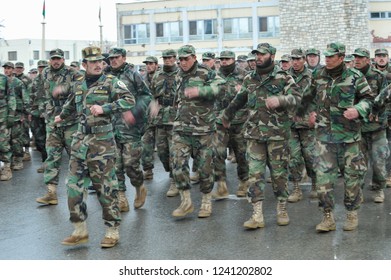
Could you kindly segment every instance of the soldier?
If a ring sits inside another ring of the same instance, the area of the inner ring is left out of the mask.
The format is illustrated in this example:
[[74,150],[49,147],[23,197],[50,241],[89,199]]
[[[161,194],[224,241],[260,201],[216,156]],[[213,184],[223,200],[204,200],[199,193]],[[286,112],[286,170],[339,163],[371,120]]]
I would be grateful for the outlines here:
[[249,71],[252,71],[256,69],[256,56],[254,54],[250,53],[249,52],[247,60]]
[[345,64],[347,68],[351,68],[354,67],[354,55],[346,55],[344,61]]
[[172,49],[167,49],[162,52],[163,64],[163,68],[156,73],[153,78],[151,84],[151,91],[153,96],[153,100],[151,103],[152,124],[157,127],[156,134],[156,139],[157,151],[160,161],[161,161],[166,172],[169,172],[170,180],[170,186],[166,194],[169,197],[173,197],[178,195],[179,191],[175,184],[172,172],[172,145],[173,125],[176,114],[175,99],[176,84],[175,77],[179,70],[176,64],[176,51]]
[[38,69],[36,68],[31,68],[28,73],[28,77],[32,80],[34,80],[34,79],[38,74]]
[[67,184],[68,194],[68,205],[70,213],[70,220],[75,229],[71,235],[62,241],[63,245],[75,245],[88,242],[88,234],[86,222],[87,216],[87,192],[85,178],[89,178],[97,192],[97,196],[102,207],[102,213],[104,222],[107,227],[105,236],[100,243],[101,247],[106,248],[115,246],[119,240],[119,226],[121,221],[118,198],[118,184],[115,172],[115,161],[116,151],[112,120],[113,113],[122,113],[125,121],[133,123],[135,115],[129,111],[134,107],[135,99],[126,87],[127,86],[113,75],[103,75],[103,57],[100,48],[92,46],[82,49],[83,66],[86,70],[86,75],[78,78],[72,85],[72,94],[64,105],[60,114],[55,117],[55,123],[60,123],[76,113],[79,125],[73,139]]
[[291,58],[289,54],[285,54],[281,57],[280,62],[280,66],[282,70],[287,71],[291,68]]
[[245,71],[249,71],[248,64],[247,65],[247,60],[248,56],[246,55],[239,55],[237,58],[236,62],[240,68],[244,69]]
[[7,62],[4,66],[4,74],[8,77],[9,81],[9,85],[14,94],[16,102],[16,108],[14,116],[14,123],[10,130],[10,137],[12,153],[12,162],[11,166],[13,170],[18,171],[23,169],[23,161],[24,153],[23,149],[25,142],[25,127],[23,123],[28,120],[24,117],[28,114],[27,108],[29,107],[29,98],[28,93],[25,86],[21,80],[15,77],[13,73],[14,69],[13,63]]
[[126,62],[126,50],[122,48],[112,48],[109,52],[110,66],[106,69],[107,73],[117,77],[120,81],[124,83],[131,93],[135,98],[136,104],[129,113],[133,115],[133,121],[129,124],[123,120],[121,113],[115,113],[113,119],[115,138],[117,146],[116,170],[119,186],[119,205],[121,213],[129,211],[129,205],[125,193],[126,189],[125,178],[125,173],[130,178],[131,184],[135,187],[136,191],[134,202],[134,208],[137,209],[144,205],[147,193],[141,168],[142,143],[141,140],[146,124],[147,120],[146,112],[151,99],[150,91],[140,75]]
[[[387,120],[387,116],[383,113],[377,119],[370,120],[370,122],[363,122],[362,127],[362,135],[361,148],[365,158],[368,167],[371,161],[373,170],[371,180],[372,190],[376,192],[373,198],[375,203],[383,203],[385,198],[384,194],[384,190],[386,187],[386,161],[390,153],[388,146],[386,134],[386,129],[388,125]],[[355,66],[365,77],[374,95],[377,96],[387,87],[387,81],[384,73],[370,65],[370,51],[364,48],[356,48],[353,54]],[[362,182],[362,189],[364,186],[364,179]]]
[[195,49],[192,45],[184,45],[178,49],[178,57],[180,61],[180,70],[177,76],[177,87],[175,104],[178,108],[174,123],[172,140],[173,152],[173,175],[176,185],[179,190],[181,197],[181,203],[178,208],[173,211],[172,215],[175,217],[183,217],[190,213],[194,210],[190,194],[191,185],[189,175],[189,167],[188,160],[194,149],[199,150],[195,154],[199,161],[200,190],[202,194],[202,202],[198,217],[202,218],[210,216],[212,212],[211,193],[214,184],[212,163],[213,151],[213,135],[215,131],[215,113],[213,109],[215,100],[219,92],[219,85],[224,82],[214,71],[204,66],[198,64]]
[[[303,179],[303,171],[304,167],[312,182],[312,186],[310,194],[310,198],[317,198],[316,187],[316,174],[314,169],[315,141],[315,133],[313,127],[310,127],[308,123],[308,114],[303,117],[294,116],[291,131],[291,137],[289,141],[290,151],[290,159],[289,164],[290,178],[293,182],[293,191],[288,198],[288,202],[297,202],[302,199],[303,195],[299,182]],[[305,52],[301,49],[294,49],[291,51],[292,65],[288,73],[294,78],[295,82],[299,87],[302,93],[306,87],[310,85],[312,73],[305,64]],[[298,108],[298,114],[301,115],[301,110],[305,106],[301,104]]]
[[45,115],[46,125],[46,149],[48,156],[45,162],[46,167],[44,173],[44,182],[47,187],[47,193],[42,197],[36,199],[37,202],[43,204],[58,205],[57,192],[57,188],[64,147],[68,155],[70,155],[72,136],[77,131],[77,119],[72,114],[60,123],[55,123],[54,118],[61,112],[62,108],[71,92],[71,83],[76,81],[83,76],[76,70],[64,64],[64,52],[60,49],[54,49],[50,51],[50,66],[45,68],[42,73],[44,83],[45,97],[46,101],[45,105],[46,117]]
[[[24,113],[24,121],[22,122],[23,130],[22,139],[23,143],[24,151],[23,161],[29,161],[31,160],[31,156],[29,151],[30,143],[30,124],[28,119],[28,115],[29,107],[26,107],[26,111]],[[24,63],[22,62],[16,62],[15,65],[15,77],[19,79],[23,82],[25,88],[26,94],[26,98],[30,98],[31,93],[32,79],[23,73],[25,69],[24,67]],[[26,105],[29,106],[29,103]]]
[[37,64],[39,73],[37,77],[33,81],[32,85],[32,89],[30,99],[30,113],[29,117],[32,134],[34,138],[35,144],[37,149],[41,154],[42,164],[37,170],[38,173],[43,173],[45,168],[44,163],[47,157],[46,146],[45,148],[46,140],[46,126],[44,117],[46,113],[45,107],[46,101],[44,86],[44,82],[42,73],[44,68],[48,67],[48,63],[47,60],[39,60]]
[[[0,74],[0,161],[2,161],[4,165],[0,172],[0,181],[7,181],[12,179],[11,160],[12,162],[12,152],[10,144],[10,130],[14,125],[16,106],[16,101],[14,93],[9,84],[9,80],[6,75]],[[3,64],[4,69],[8,67],[13,71],[14,67],[13,63],[9,62]]]
[[322,66],[320,63],[320,51],[314,48],[310,48],[306,50],[306,60],[308,68],[312,71],[313,71],[322,67]]
[[76,70],[82,74],[84,75],[85,74],[85,70],[82,70],[80,67],[80,62],[78,61],[73,61],[70,63],[70,67],[74,68]]
[[360,206],[362,201],[362,194],[361,185],[367,168],[364,157],[360,148],[361,132],[361,117],[365,122],[373,100],[373,94],[364,76],[361,72],[353,68],[347,68],[343,62],[345,55],[345,44],[334,42],[328,45],[324,54],[326,58],[326,66],[320,68],[313,72],[311,84],[305,91],[303,95],[303,105],[311,104],[307,108],[310,113],[310,125],[315,125],[317,158],[315,162],[319,206],[323,211],[323,220],[316,227],[317,232],[326,232],[335,230],[336,226],[333,214],[334,204],[334,185],[337,180],[339,170],[343,174],[345,190],[344,195],[344,203],[347,214],[343,230],[351,231],[357,228],[358,224],[357,210]]
[[226,168],[225,161],[227,157],[227,148],[229,143],[235,155],[236,160],[238,163],[237,168],[237,172],[240,182],[236,194],[239,197],[245,197],[247,192],[249,172],[248,167],[248,163],[246,159],[246,149],[247,143],[243,136],[244,128],[244,124],[248,117],[248,112],[245,108],[238,111],[233,119],[229,128],[225,129],[221,121],[223,111],[234,98],[240,90],[243,81],[246,74],[245,70],[235,63],[235,53],[231,51],[221,51],[219,58],[221,62],[221,66],[217,74],[225,80],[225,84],[220,87],[219,97],[215,100],[215,111],[217,112],[216,127],[216,131],[214,139],[214,146],[215,150],[214,155],[215,179],[217,183],[217,189],[214,196],[217,200],[227,198],[229,194],[226,181]]
[[[144,134],[142,138],[143,149],[142,156],[142,162],[144,173],[144,180],[153,180],[154,157],[154,153],[156,140],[156,126],[151,123],[152,119],[149,119]],[[145,81],[150,90],[150,85],[153,77],[155,73],[158,69],[158,59],[153,56],[148,56],[143,62],[146,66],[147,75]]]
[[277,224],[281,226],[289,225],[289,217],[286,208],[286,201],[288,197],[288,170],[289,148],[286,143],[290,136],[290,130],[292,113],[301,100],[301,96],[297,86],[291,76],[277,66],[274,61],[276,49],[268,43],[259,43],[256,49],[252,51],[257,57],[257,68],[245,77],[240,91],[223,112],[222,123],[227,129],[236,112],[245,105],[249,111],[249,117],[246,123],[245,137],[247,141],[247,150],[246,154],[249,164],[249,189],[247,195],[253,206],[253,215],[243,226],[249,229],[263,228],[265,225],[263,216],[262,203],[264,199],[265,178],[266,164],[271,171],[274,194],[278,201],[277,206]]
[[215,70],[215,60],[216,62],[215,54],[211,52],[206,52],[202,54],[202,64],[203,64],[213,70]]

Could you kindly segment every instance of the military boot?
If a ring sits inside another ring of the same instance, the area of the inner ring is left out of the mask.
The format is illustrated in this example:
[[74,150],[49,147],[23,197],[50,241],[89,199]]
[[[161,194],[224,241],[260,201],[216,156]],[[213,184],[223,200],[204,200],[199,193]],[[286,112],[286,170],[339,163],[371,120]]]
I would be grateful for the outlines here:
[[319,232],[325,232],[332,231],[336,230],[336,224],[334,218],[333,212],[330,210],[325,210],[324,213],[323,219],[316,227],[316,231]]
[[240,180],[237,192],[236,191],[236,196],[239,197],[246,197],[247,192],[249,185],[249,183],[247,179],[246,181]]
[[107,227],[105,236],[102,240],[101,243],[101,247],[104,248],[110,248],[115,246],[119,241],[120,236],[119,235],[119,228],[118,226],[115,226],[111,227]]
[[211,193],[207,193],[209,194],[202,194],[202,200],[200,210],[198,214],[198,217],[201,218],[209,217],[211,215],[212,211],[212,203],[211,201],[212,197]]
[[18,171],[18,170],[22,170],[23,168],[23,157],[15,157],[15,159],[13,165],[13,170]]
[[386,186],[387,188],[391,188],[391,175],[389,175],[386,180]]
[[57,205],[58,203],[57,195],[56,190],[57,186],[53,184],[48,184],[47,187],[47,193],[42,197],[36,199],[36,202],[47,205]]
[[82,222],[73,223],[74,228],[75,228],[72,234],[68,237],[64,239],[60,244],[72,246],[88,242],[88,237],[89,239],[86,222],[84,221]]
[[314,182],[312,182],[311,190],[310,192],[310,196],[309,194],[310,199],[315,199],[317,198],[317,194],[316,183]]
[[254,229],[266,227],[265,226],[262,208],[262,201],[259,201],[255,203],[252,203],[253,209],[253,214],[251,218],[243,224],[244,227],[248,229]]
[[176,186],[175,182],[173,178],[171,178],[170,181],[170,186],[166,194],[167,197],[174,197],[178,195],[179,195],[179,191],[177,187]]
[[281,226],[283,226],[288,225],[290,221],[289,218],[288,213],[286,209],[286,201],[279,201],[277,204],[277,224]]
[[376,190],[375,193],[375,195],[373,197],[375,203],[383,203],[385,199],[384,191],[381,189],[380,190]]
[[147,169],[149,170],[145,170],[143,176],[144,176],[144,180],[152,180],[153,178],[153,173],[152,169]]
[[172,212],[172,216],[177,217],[183,217],[193,212],[194,211],[194,207],[192,203],[191,198],[190,190],[181,190],[179,191],[181,198],[181,203],[179,207]]
[[358,218],[357,211],[353,210],[354,211],[347,211],[347,214],[345,222],[343,226],[343,230],[346,231],[351,231],[355,230],[358,226]]
[[21,160],[26,161],[31,161],[31,156],[29,151],[28,150],[27,148],[26,151],[24,153],[23,159]]
[[119,208],[120,212],[128,212],[129,210],[129,204],[126,196],[125,191],[119,191],[118,200],[119,198]]
[[191,182],[195,184],[199,182],[199,172],[197,171],[192,173],[194,174],[190,176],[190,178]]
[[229,194],[226,182],[225,180],[222,180],[217,182],[217,190],[213,195],[213,196],[216,200],[220,200],[228,198]]
[[38,168],[37,169],[37,173],[43,173],[45,171],[46,167],[45,163],[41,163],[43,164]]
[[287,200],[290,202],[294,203],[300,201],[302,199],[303,195],[302,191],[299,185],[299,182],[294,182],[294,188],[292,194],[290,194]]
[[11,168],[11,164],[9,163],[4,163],[3,169],[1,170],[0,175],[0,180],[3,181],[7,181],[11,179],[12,179],[13,176]]
[[136,195],[134,201],[134,208],[136,209],[140,208],[144,205],[147,194],[147,190],[143,183],[143,185],[139,187],[136,187]]

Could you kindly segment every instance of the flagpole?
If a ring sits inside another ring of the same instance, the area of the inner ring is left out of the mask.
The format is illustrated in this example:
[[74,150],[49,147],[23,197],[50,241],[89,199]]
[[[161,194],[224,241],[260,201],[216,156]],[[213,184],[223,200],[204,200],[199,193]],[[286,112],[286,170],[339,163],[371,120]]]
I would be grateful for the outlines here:
[[45,48],[45,23],[46,25],[45,19],[46,11],[45,4],[45,0],[43,3],[43,8],[42,13],[43,17],[42,26],[42,34],[41,51],[41,59],[44,60],[46,59]]
[[99,19],[100,25],[99,23],[100,33],[100,47],[102,52],[106,52],[103,49],[103,26],[101,20],[101,6],[99,6]]

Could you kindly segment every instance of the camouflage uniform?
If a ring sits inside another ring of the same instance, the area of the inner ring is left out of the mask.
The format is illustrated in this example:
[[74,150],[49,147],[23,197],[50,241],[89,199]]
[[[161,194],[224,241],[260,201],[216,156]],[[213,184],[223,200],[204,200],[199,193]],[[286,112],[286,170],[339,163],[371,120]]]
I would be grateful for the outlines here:
[[[147,108],[151,99],[151,95],[149,90],[139,74],[132,69],[126,61],[120,68],[116,69],[111,68],[106,69],[107,73],[117,77],[120,81],[124,83],[136,100],[136,105],[131,111],[137,122],[133,125],[129,125],[124,121],[120,111],[115,114],[113,119],[115,138],[117,146],[116,173],[118,180],[120,192],[126,192],[125,173],[130,179],[131,183],[136,189],[142,187],[144,182],[143,174],[141,168],[142,143],[141,140],[146,124],[146,114]],[[109,53],[109,57],[126,55],[126,50],[119,48],[112,48]],[[124,206],[123,210],[128,210],[128,207]]]
[[[311,84],[304,93],[304,99],[310,101],[309,112],[316,112],[316,147],[319,154],[315,163],[315,167],[317,179],[317,189],[320,207],[324,213],[323,221],[315,227],[317,231],[326,231],[335,230],[335,223],[332,212],[334,208],[334,185],[338,177],[338,169],[343,174],[345,183],[344,204],[347,211],[347,218],[343,230],[354,230],[358,224],[357,214],[356,210],[360,207],[362,200],[361,184],[367,169],[364,157],[360,148],[361,132],[361,120],[357,118],[350,120],[343,115],[353,109],[366,121],[367,116],[372,104],[373,94],[364,76],[358,70],[351,68],[347,69],[343,62],[333,69],[321,68],[313,73]],[[345,52],[345,46],[340,43],[330,43],[324,55],[343,57]]]
[[12,153],[10,143],[10,128],[13,127],[14,122],[14,118],[16,107],[16,101],[14,93],[9,84],[8,78],[4,75],[0,73],[0,161],[4,162],[4,167],[0,172],[1,180],[8,180],[12,178],[11,163],[12,157]]
[[[68,193],[68,205],[70,213],[70,220],[73,224],[84,223],[87,218],[87,189],[85,183],[85,178],[90,178],[97,193],[98,199],[102,207],[103,220],[106,226],[117,231],[121,220],[118,202],[118,183],[115,171],[116,148],[111,115],[132,109],[135,103],[134,98],[123,82],[111,75],[103,75],[90,77],[85,76],[79,77],[73,85],[71,90],[74,94],[70,95],[60,114],[60,119],[66,119],[75,114],[78,121],[78,127],[72,141],[67,187]],[[83,50],[83,58],[88,61],[99,61],[104,59],[98,47],[88,47]],[[98,104],[103,110],[103,114],[93,115],[90,108]],[[74,245],[79,243],[65,243],[69,240],[73,241],[72,236],[62,242],[67,245]],[[110,248],[118,242],[119,236],[116,236]],[[102,247],[109,244],[102,242]],[[106,233],[106,239],[110,237]]]
[[[246,155],[249,165],[249,181],[250,185],[248,193],[249,201],[253,204],[254,212],[253,216],[249,221],[245,222],[244,227],[251,228],[264,227],[262,211],[262,202],[264,198],[266,164],[270,168],[274,194],[278,201],[277,208],[277,222],[280,226],[289,224],[289,218],[286,209],[286,202],[288,195],[288,170],[289,152],[288,141],[290,137],[291,118],[296,107],[301,101],[301,94],[292,77],[272,62],[262,71],[258,68],[247,75],[244,80],[240,91],[224,111],[223,116],[223,124],[231,121],[238,110],[246,106],[249,111],[249,117],[246,123],[245,136],[247,140],[247,150]],[[262,55],[271,55],[271,60],[275,56],[276,49],[268,43],[260,43],[253,52]],[[266,102],[271,99],[278,100],[279,106],[273,109],[266,106]]]

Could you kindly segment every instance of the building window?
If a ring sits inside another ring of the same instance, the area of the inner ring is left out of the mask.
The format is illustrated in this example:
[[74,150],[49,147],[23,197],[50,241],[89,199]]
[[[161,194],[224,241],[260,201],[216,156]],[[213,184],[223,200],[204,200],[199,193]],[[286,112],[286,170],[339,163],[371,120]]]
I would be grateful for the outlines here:
[[164,42],[179,42],[183,40],[183,27],[182,22],[167,22],[165,23],[156,23],[156,41],[157,43]]
[[16,61],[17,59],[17,52],[15,51],[9,51],[8,54],[8,60],[11,61]]
[[217,21],[215,20],[199,20],[197,21],[189,21],[189,32],[190,40],[204,40],[213,39],[217,38]]
[[391,17],[391,12],[371,12],[370,14],[370,18],[373,19],[390,19]]
[[223,21],[224,39],[230,39],[247,38],[251,38],[252,36],[252,18],[232,18],[230,19],[224,19]]
[[150,33],[150,31],[149,24],[138,24],[134,25],[124,25],[124,44],[142,44],[149,43]]
[[262,37],[275,37],[279,35],[280,31],[280,21],[279,16],[272,16],[270,17],[259,17],[259,36]]
[[33,59],[35,60],[39,60],[39,51],[35,50],[34,52],[33,50]]

